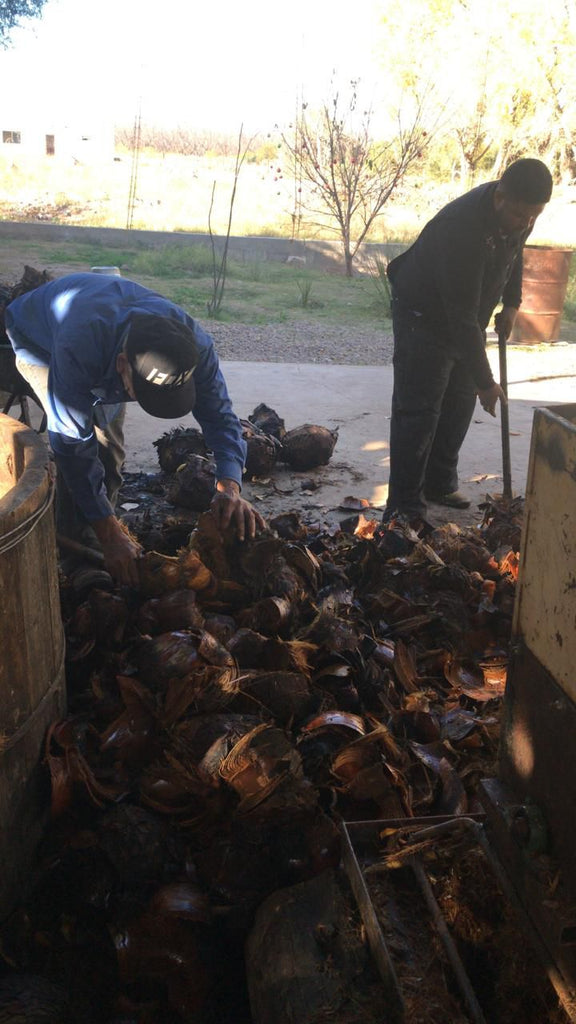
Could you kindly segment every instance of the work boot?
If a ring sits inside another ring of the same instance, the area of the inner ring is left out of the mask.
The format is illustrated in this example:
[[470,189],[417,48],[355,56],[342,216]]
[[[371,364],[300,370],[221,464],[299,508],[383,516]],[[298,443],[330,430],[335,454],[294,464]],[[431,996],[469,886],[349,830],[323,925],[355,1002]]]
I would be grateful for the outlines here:
[[471,501],[464,496],[459,490],[449,493],[440,495],[438,494],[426,493],[426,499],[433,503],[456,509],[465,509],[470,507]]

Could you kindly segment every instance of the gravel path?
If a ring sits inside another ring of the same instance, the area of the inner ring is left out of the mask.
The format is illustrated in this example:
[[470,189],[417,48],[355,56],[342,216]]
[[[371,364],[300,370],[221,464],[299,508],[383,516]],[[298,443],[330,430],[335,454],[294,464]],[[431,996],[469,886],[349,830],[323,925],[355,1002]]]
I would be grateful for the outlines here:
[[391,332],[363,327],[355,328],[343,326],[301,321],[294,321],[289,323],[252,326],[237,323],[233,324],[201,318],[200,323],[214,338],[219,356],[222,360],[231,361],[337,364],[360,365],[386,365],[392,362],[393,341]]

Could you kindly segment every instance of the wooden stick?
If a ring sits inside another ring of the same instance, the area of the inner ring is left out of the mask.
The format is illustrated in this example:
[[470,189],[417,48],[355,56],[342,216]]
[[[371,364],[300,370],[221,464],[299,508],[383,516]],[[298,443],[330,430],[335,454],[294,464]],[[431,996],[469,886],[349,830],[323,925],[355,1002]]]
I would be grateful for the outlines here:
[[102,552],[57,533],[56,539],[59,547],[76,554],[99,566],[104,565],[104,557]]

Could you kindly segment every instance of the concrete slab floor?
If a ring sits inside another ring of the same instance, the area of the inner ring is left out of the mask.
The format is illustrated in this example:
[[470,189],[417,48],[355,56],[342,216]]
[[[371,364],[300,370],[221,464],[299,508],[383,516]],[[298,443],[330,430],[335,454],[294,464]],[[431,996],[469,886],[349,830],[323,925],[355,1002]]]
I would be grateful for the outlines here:
[[[236,412],[245,419],[261,401],[274,408],[290,429],[303,423],[316,423],[339,431],[338,441],[329,465],[304,473],[295,473],[282,466],[275,469],[269,482],[246,483],[244,493],[249,500],[255,501],[265,518],[290,510],[317,509],[319,516],[329,515],[339,519],[348,513],[338,509],[348,496],[364,498],[379,509],[386,502],[389,467],[388,441],[393,377],[392,366],[354,366],[231,362],[221,364]],[[533,413],[535,407],[576,401],[576,344],[554,344],[508,348],[509,412],[513,493],[524,494],[529,458]],[[466,513],[431,505],[428,518],[434,523],[450,521],[465,525],[481,521],[478,505],[487,495],[502,492],[502,456],[500,419],[489,416],[478,405],[461,453],[460,488],[473,503]],[[178,423],[147,417],[137,405],[130,404],[127,409],[126,440],[126,468],[131,471],[157,472],[159,467],[153,441]],[[497,380],[499,375],[497,346],[489,346],[488,355]]]

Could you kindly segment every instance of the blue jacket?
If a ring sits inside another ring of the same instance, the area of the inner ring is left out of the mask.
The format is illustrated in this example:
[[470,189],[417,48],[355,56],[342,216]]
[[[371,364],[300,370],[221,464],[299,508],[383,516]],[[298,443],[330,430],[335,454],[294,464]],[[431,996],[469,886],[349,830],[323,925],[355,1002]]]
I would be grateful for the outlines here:
[[246,451],[241,425],[233,410],[212,339],[180,307],[148,289],[121,277],[78,272],[49,282],[17,298],[6,309],[6,325],[15,353],[26,362],[49,366],[47,415],[49,438],[57,463],[76,502],[88,521],[113,515],[104,484],[104,470],[99,458],[94,426],[110,421],[123,403],[131,400],[115,367],[124,332],[133,313],[146,313],[175,318],[193,328],[200,355],[199,363],[195,371],[196,401],[194,412],[208,447],[214,452],[218,479],[229,478],[241,483]]

